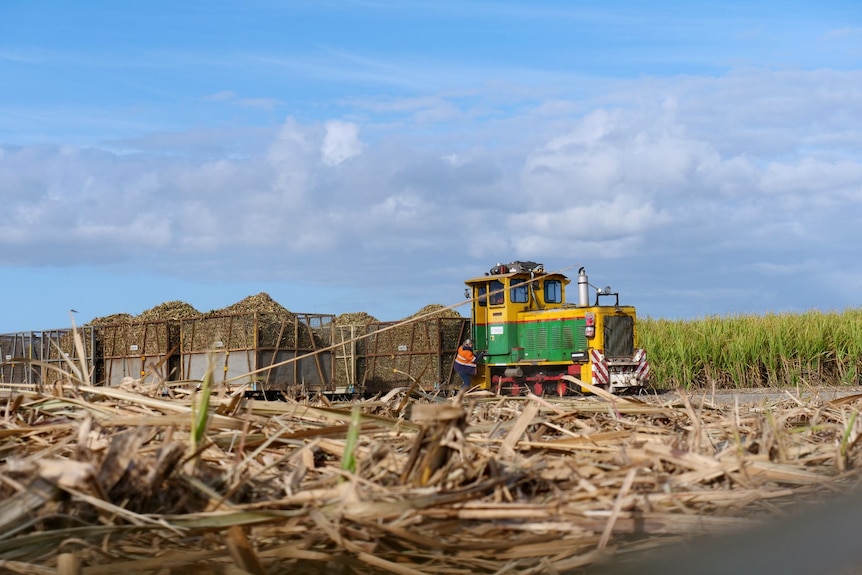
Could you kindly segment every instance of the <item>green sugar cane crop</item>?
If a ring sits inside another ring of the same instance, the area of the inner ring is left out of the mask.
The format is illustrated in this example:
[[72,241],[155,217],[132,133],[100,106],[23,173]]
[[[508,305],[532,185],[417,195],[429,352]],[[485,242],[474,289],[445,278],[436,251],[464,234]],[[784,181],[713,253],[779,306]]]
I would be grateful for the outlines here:
[[837,385],[858,385],[862,366],[862,310],[851,309],[840,313],[815,311],[782,314],[717,316],[691,320],[641,319],[638,331],[641,344],[649,353],[654,386],[660,388],[715,386],[721,388],[736,388]]

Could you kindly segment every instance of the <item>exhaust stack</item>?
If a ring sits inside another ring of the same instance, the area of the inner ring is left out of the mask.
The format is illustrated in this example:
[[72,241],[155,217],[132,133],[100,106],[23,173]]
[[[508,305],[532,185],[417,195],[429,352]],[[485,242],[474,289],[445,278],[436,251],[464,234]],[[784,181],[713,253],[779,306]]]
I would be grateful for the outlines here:
[[589,285],[587,276],[584,267],[580,267],[578,275],[578,307],[589,307]]

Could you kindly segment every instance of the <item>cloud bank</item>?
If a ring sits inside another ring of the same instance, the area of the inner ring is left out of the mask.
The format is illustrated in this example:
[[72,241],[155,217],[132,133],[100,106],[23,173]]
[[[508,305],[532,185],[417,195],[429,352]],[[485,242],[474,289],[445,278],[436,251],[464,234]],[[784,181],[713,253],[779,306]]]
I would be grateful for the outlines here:
[[[532,95],[478,108],[457,97],[438,94],[429,106],[406,100],[353,101],[341,116],[311,120],[288,116],[275,129],[238,126],[223,130],[162,132],[86,145],[0,145],[0,187],[3,205],[0,232],[0,265],[13,267],[85,264],[109,269],[132,262],[167,277],[225,280],[240,275],[306,285],[360,284],[412,296],[412,303],[437,301],[441,285],[457,285],[502,260],[529,259],[555,266],[585,265],[638,299],[645,314],[669,317],[768,310],[798,310],[828,303],[832,308],[857,304],[862,275],[855,255],[862,202],[862,73],[848,70],[774,71],[750,69],[715,77],[644,78],[608,83],[602,98],[538,98]],[[227,87],[209,100],[228,105],[239,97]]]

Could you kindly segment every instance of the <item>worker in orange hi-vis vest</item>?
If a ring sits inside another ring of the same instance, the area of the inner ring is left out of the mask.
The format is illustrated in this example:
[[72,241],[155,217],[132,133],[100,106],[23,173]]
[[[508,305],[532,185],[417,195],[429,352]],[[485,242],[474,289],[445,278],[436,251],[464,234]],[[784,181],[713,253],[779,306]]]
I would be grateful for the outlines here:
[[456,371],[462,378],[462,382],[461,390],[471,388],[471,376],[475,375],[478,362],[485,353],[474,354],[471,340],[467,338],[458,349],[455,361],[454,367]]

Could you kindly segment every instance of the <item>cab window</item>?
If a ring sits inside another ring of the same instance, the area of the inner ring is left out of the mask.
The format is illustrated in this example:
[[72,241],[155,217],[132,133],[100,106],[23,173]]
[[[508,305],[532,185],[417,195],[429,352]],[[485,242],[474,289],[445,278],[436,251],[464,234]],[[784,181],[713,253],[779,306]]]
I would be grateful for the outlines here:
[[487,306],[487,289],[484,285],[477,288],[477,300],[479,306]]
[[513,303],[527,303],[529,300],[529,291],[528,286],[523,279],[512,279],[510,285],[510,298]]
[[544,301],[547,303],[562,303],[562,282],[559,280],[546,280],[544,283]]
[[494,280],[489,283],[489,297],[491,305],[500,305],[504,303],[505,296],[503,283],[498,280]]

